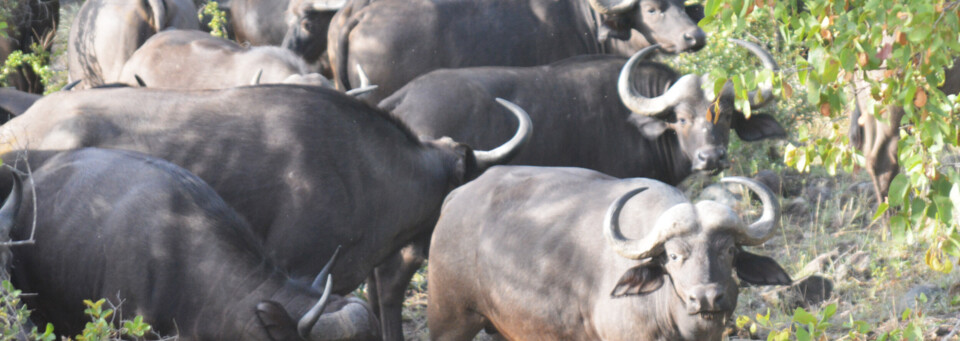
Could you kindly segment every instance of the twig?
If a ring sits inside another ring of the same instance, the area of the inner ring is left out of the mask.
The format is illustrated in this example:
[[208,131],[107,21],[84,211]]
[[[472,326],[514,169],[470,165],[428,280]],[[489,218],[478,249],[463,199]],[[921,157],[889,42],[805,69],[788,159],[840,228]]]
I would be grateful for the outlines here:
[[960,316],[958,316],[958,319],[954,326],[952,327],[951,332],[942,338],[941,341],[947,341],[957,333],[960,328]]

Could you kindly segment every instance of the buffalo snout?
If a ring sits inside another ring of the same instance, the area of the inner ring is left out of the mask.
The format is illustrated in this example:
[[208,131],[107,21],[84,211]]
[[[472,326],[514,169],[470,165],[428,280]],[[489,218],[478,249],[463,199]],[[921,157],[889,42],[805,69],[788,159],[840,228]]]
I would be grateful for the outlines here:
[[697,171],[718,171],[728,166],[729,162],[727,161],[725,148],[721,147],[701,147],[696,152],[696,157],[693,161],[692,168]]
[[726,290],[720,285],[716,284],[709,284],[707,285],[702,285],[691,288],[687,293],[686,302],[686,307],[689,314],[694,314],[715,313],[730,310],[731,307],[725,294]]

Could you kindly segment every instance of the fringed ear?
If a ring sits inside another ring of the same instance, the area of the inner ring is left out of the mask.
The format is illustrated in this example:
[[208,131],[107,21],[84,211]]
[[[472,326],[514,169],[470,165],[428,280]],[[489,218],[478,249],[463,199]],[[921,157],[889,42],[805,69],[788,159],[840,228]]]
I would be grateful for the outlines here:
[[631,114],[628,121],[639,129],[642,135],[649,139],[654,140],[659,138],[669,128],[668,124],[664,120],[654,117],[645,116],[636,114]]
[[738,277],[745,282],[756,285],[788,285],[792,284],[792,280],[786,272],[776,261],[771,258],[750,253],[741,250],[737,254],[734,265],[737,271]]
[[615,298],[631,295],[645,295],[655,291],[664,285],[665,269],[658,263],[654,262],[651,262],[629,269],[620,279],[610,295]]
[[299,340],[296,327],[296,322],[291,318],[287,312],[279,303],[273,301],[265,300],[256,305],[256,315],[260,323],[270,340],[274,341]]

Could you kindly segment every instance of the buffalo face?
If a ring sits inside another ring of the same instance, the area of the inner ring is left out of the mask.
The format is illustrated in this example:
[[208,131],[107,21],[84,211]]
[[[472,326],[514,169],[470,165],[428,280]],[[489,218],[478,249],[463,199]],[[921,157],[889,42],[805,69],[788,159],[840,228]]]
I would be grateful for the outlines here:
[[647,41],[658,44],[665,50],[672,53],[688,51],[698,51],[706,45],[706,37],[704,31],[697,26],[697,21],[702,18],[702,10],[697,11],[697,6],[684,7],[682,0],[589,0],[593,9],[601,14],[603,18],[602,30],[604,35],[619,39],[628,39],[632,28],[642,34]]
[[780,209],[774,194],[762,184],[748,178],[730,177],[720,181],[745,185],[759,196],[763,206],[763,215],[755,222],[748,225],[729,207],[712,201],[678,204],[665,211],[657,220],[653,228],[644,238],[635,240],[624,238],[619,229],[619,214],[626,201],[645,189],[637,189],[623,195],[610,206],[605,217],[604,233],[609,246],[621,256],[641,261],[640,265],[628,269],[618,282],[610,295],[614,297],[651,294],[662,288],[670,298],[669,309],[680,329],[690,339],[709,338],[705,333],[717,333],[732,314],[737,302],[738,284],[732,275],[735,269],[741,281],[761,285],[782,285],[791,283],[790,277],[773,259],[748,253],[741,246],[760,245],[771,237],[779,223]]
[[[772,116],[764,114],[754,114],[748,119],[739,111],[735,110],[733,86],[729,81],[716,98],[710,93],[703,90],[703,84],[714,84],[708,79],[691,73],[669,81],[667,90],[657,89],[663,81],[654,78],[634,80],[640,72],[636,71],[640,61],[659,47],[655,45],[641,50],[628,61],[621,71],[618,83],[618,91],[625,106],[632,111],[630,121],[639,128],[642,134],[652,139],[658,139],[665,131],[671,131],[675,134],[684,158],[689,161],[691,171],[715,173],[729,166],[727,151],[730,129],[734,129],[742,140],[749,141],[785,136],[785,131]],[[767,86],[749,95],[751,107],[757,109],[772,103],[772,90]],[[777,70],[777,65],[769,54],[757,45],[741,41],[734,41],[757,55],[768,69]],[[654,97],[645,96],[635,89],[640,82],[645,82],[645,92],[661,92]]]
[[327,49],[327,31],[334,15],[344,5],[345,1],[331,0],[297,0],[291,2],[287,12],[287,18],[288,30],[283,39],[282,47],[289,49],[301,56],[309,63],[315,63]]

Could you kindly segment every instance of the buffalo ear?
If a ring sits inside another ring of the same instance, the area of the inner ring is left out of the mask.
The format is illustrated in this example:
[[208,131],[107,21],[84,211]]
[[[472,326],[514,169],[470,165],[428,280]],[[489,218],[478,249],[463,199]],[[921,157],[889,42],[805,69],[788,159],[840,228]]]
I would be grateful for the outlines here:
[[694,5],[689,5],[685,7],[685,12],[691,19],[695,24],[702,20],[705,16],[705,11],[703,6],[699,4],[692,4]]
[[635,114],[630,114],[629,122],[636,126],[644,137],[653,140],[657,139],[669,128],[667,123],[664,121],[655,117],[652,117]]
[[747,120],[742,113],[736,112],[734,116],[733,127],[741,140],[748,141],[755,141],[770,138],[785,138],[786,134],[785,129],[771,116],[767,114],[754,114]]
[[273,301],[265,300],[257,304],[256,309],[256,315],[262,327],[265,331],[270,340],[276,341],[291,340],[296,340],[300,339],[297,330],[296,322],[290,317],[288,313],[279,303]]
[[792,284],[792,280],[786,272],[776,261],[771,258],[754,254],[741,250],[736,257],[734,265],[737,271],[738,277],[745,282],[756,285],[788,285]]
[[665,284],[665,271],[661,264],[654,262],[649,262],[629,269],[619,280],[617,284],[611,293],[611,297],[615,298],[630,295],[645,295],[655,291]]
[[598,37],[600,41],[604,41],[610,39],[626,40],[630,38],[631,32],[633,26],[631,21],[627,16],[620,14],[616,14],[612,15],[601,15],[602,19],[602,23],[598,29]]

